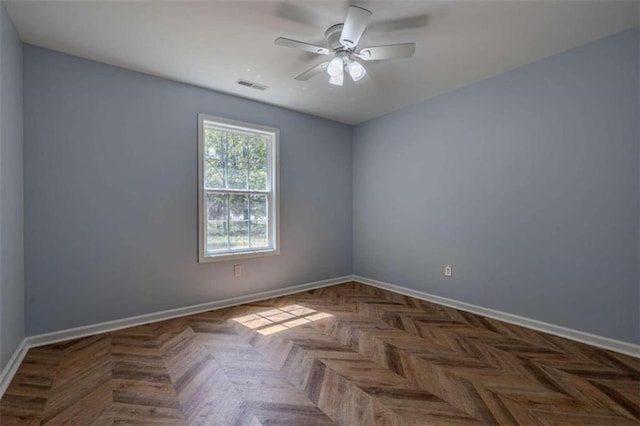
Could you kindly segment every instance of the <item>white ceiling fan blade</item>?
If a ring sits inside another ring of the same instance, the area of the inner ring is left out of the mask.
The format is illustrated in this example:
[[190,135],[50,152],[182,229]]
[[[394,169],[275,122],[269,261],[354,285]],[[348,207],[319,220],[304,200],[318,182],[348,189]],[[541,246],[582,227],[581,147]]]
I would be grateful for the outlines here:
[[340,39],[341,45],[351,48],[355,48],[359,41],[372,17],[372,12],[366,9],[356,6],[350,6],[347,13]]
[[358,53],[358,57],[366,61],[379,60],[402,58],[408,58],[413,56],[415,51],[415,43],[403,43],[405,44],[400,44],[380,46],[364,48]]
[[314,77],[319,74],[324,73],[326,73],[326,70],[329,64],[329,62],[324,62],[315,66],[303,73],[294,78],[297,80],[302,81],[306,81]]
[[293,48],[301,49],[310,52],[322,55],[328,55],[332,52],[329,49],[319,46],[314,45],[307,43],[286,38],[280,37],[273,42],[277,45]]

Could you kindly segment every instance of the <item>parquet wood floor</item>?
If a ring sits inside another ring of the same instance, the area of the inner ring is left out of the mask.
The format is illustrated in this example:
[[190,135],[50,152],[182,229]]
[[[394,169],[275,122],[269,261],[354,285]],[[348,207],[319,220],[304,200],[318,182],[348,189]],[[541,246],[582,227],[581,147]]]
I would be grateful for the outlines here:
[[356,283],[350,283],[260,302],[194,315],[31,349],[0,403],[1,425],[104,425],[127,424],[166,425],[379,425],[519,424],[640,425],[640,360],[539,332]]

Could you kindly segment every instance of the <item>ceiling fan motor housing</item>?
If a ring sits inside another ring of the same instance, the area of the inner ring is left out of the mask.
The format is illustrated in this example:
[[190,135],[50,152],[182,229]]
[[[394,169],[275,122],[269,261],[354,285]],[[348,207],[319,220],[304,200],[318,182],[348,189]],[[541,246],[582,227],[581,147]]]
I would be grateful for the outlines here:
[[344,24],[337,24],[330,27],[325,33],[325,38],[327,42],[327,46],[331,49],[335,51],[342,50],[346,50],[344,46],[341,44],[340,40]]

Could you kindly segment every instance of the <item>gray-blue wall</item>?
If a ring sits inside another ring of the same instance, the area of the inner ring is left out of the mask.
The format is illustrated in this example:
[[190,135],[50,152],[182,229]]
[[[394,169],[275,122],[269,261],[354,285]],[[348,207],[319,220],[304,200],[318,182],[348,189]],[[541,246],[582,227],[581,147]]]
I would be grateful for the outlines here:
[[[351,274],[352,263],[351,166],[351,128],[331,121],[30,46],[24,47],[25,195],[25,254],[27,293],[27,334],[34,334],[206,302]],[[232,262],[197,264],[197,112],[280,128],[281,255]],[[242,277],[233,279],[233,263],[243,265]]]
[[[51,331],[350,274],[356,274],[491,308],[626,341],[640,342],[639,218],[640,208],[639,48],[640,32],[635,29],[536,63],[352,128],[314,117],[29,46],[24,48],[26,281],[28,335]],[[202,266],[196,262],[196,114],[200,112],[281,128],[282,255]],[[233,263],[243,264],[243,277],[232,278]],[[442,266],[454,264],[454,277],[444,279]]]
[[[354,131],[354,273],[363,276],[462,301],[629,342],[640,342],[638,245],[639,209],[639,36],[637,28],[555,56],[357,126]],[[453,278],[443,278],[444,264],[453,264]]]
[[3,369],[25,334],[24,281],[23,186],[23,160],[22,45],[3,5],[0,2],[0,369]]

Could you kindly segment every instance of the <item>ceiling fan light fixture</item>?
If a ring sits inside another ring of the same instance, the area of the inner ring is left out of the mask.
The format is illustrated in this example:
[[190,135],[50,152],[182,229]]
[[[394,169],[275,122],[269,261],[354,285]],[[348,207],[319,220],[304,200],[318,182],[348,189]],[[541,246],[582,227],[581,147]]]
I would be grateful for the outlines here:
[[352,61],[346,67],[347,71],[354,82],[356,82],[362,79],[366,74],[366,70],[363,65],[356,61]]
[[342,75],[343,71],[343,62],[342,58],[338,57],[336,57],[332,59],[327,67],[327,73],[328,73],[330,77],[335,77],[339,75]]
[[341,69],[340,73],[334,76],[330,76],[329,81],[330,84],[338,86],[343,86],[344,78],[344,74]]

